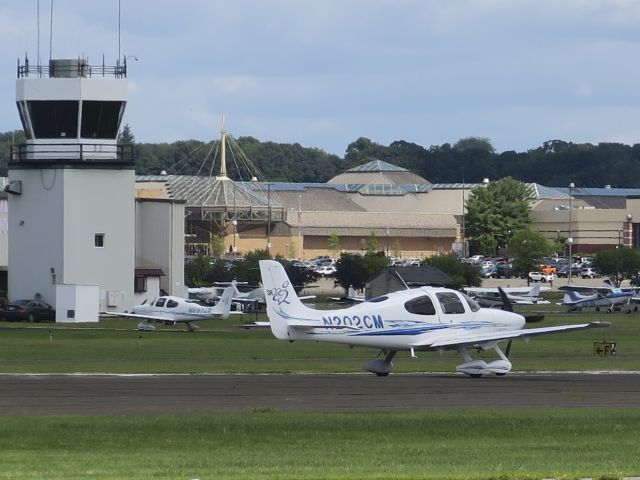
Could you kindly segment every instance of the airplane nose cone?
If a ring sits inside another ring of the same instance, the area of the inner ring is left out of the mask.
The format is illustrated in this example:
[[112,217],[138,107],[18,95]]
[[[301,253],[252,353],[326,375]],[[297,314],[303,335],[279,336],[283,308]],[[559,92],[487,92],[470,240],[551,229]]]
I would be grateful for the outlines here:
[[497,323],[501,323],[506,325],[510,325],[518,328],[522,328],[525,324],[525,317],[519,314],[514,312],[510,312],[499,310],[494,310],[494,321]]

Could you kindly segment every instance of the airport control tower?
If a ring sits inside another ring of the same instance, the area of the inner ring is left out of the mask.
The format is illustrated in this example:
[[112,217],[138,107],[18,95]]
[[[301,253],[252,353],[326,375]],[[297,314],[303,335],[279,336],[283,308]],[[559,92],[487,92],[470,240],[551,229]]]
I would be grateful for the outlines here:
[[11,300],[38,297],[56,307],[56,322],[98,321],[98,312],[104,310],[127,310],[132,307],[134,284],[135,213],[134,198],[135,167],[131,146],[117,145],[117,136],[127,100],[126,64],[113,66],[91,66],[83,59],[50,60],[48,66],[31,66],[27,60],[17,68],[16,100],[27,143],[13,147],[9,168],[9,183],[6,188],[9,199],[8,295]]

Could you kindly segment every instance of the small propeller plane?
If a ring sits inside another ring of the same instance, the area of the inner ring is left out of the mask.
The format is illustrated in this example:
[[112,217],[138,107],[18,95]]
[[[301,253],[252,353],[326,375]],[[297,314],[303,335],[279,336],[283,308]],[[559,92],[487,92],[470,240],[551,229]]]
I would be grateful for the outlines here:
[[[549,304],[550,302],[540,298],[540,293],[543,289],[538,282],[530,287],[506,287],[502,289],[506,294],[509,301],[513,304],[527,305],[538,304]],[[466,287],[465,292],[471,296],[483,307],[502,307],[503,303],[501,295],[498,288]],[[544,288],[544,290],[550,290],[549,286]]]
[[[456,367],[457,371],[475,377],[490,373],[502,376],[511,371],[512,365],[508,358],[509,346],[506,355],[500,347],[500,342],[546,334],[574,331],[608,325],[599,322],[524,329],[526,318],[511,311],[511,304],[506,300],[505,310],[483,309],[474,301],[458,291],[436,287],[423,287],[393,292],[344,309],[328,310],[316,310],[305,306],[299,301],[282,265],[274,260],[260,260],[260,270],[266,293],[267,311],[272,332],[276,338],[289,341],[304,340],[333,342],[380,349],[386,356],[365,362],[363,368],[379,376],[387,376],[393,369],[392,360],[398,351],[409,351],[414,358],[416,351],[433,351],[458,350],[464,361]],[[494,350],[499,358],[489,362],[472,359],[469,349]]]
[[227,288],[233,289],[233,302],[240,303],[246,308],[258,308],[265,303],[264,287],[259,286],[247,292],[243,292],[238,289],[238,285],[246,285],[245,283],[241,283],[234,280],[230,282],[217,282],[214,287],[188,288],[189,294],[207,303],[212,303],[220,298],[223,291]]
[[633,291],[626,291],[605,282],[603,286],[599,287],[569,285],[560,287],[560,290],[564,290],[565,292],[561,305],[568,307],[570,311],[579,311],[585,308],[595,308],[598,312],[601,307],[605,307],[609,313],[619,308],[620,305],[625,305],[628,313],[630,310],[629,304],[633,296]]
[[171,296],[162,296],[134,307],[131,312],[103,312],[102,316],[116,316],[130,318],[137,318],[143,320],[138,325],[138,330],[156,330],[150,322],[162,323],[166,325],[175,325],[179,323],[185,324],[190,332],[199,328],[191,322],[198,320],[207,320],[217,318],[225,319],[229,317],[233,294],[233,289],[229,286],[224,291],[219,301],[215,306],[205,307],[192,300]]

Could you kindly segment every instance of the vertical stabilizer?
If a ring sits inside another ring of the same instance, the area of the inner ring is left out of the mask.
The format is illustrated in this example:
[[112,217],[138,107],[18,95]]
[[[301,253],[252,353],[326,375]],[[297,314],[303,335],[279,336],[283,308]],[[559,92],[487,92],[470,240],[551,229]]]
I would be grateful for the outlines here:
[[215,313],[221,315],[223,319],[229,318],[233,295],[233,289],[230,287],[225,288],[221,297],[219,301],[213,308],[215,309]]
[[534,297],[538,297],[540,295],[541,287],[539,283],[534,284],[529,292],[526,296]]
[[267,311],[272,331],[275,337],[279,339],[289,339],[288,325],[287,320],[296,320],[307,319],[314,316],[308,313],[313,310],[302,304],[297,295],[283,267],[279,262],[272,260],[262,260],[259,262],[262,281],[265,292]]

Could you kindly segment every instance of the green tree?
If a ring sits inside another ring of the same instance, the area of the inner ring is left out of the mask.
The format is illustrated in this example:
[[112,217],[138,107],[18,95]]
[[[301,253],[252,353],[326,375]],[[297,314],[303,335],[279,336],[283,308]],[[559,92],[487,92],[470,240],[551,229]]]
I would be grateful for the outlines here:
[[467,202],[466,227],[466,233],[475,247],[479,249],[481,254],[495,254],[497,250],[506,247],[513,233],[526,228],[530,220],[530,203],[532,196],[530,189],[522,182],[506,177],[482,187],[473,189]]
[[459,289],[465,286],[480,286],[481,280],[478,270],[469,264],[460,262],[457,256],[453,254],[443,255],[433,256],[425,259],[422,263],[424,265],[438,268],[452,277],[454,282],[454,288]]
[[495,150],[489,138],[483,137],[467,137],[457,141],[452,148],[462,151],[467,150],[473,150],[480,151],[488,153],[495,153]]
[[220,257],[224,255],[225,251],[225,237],[221,234],[216,234],[218,235],[213,235],[210,241],[210,245],[213,256]]
[[343,252],[336,264],[335,283],[341,286],[346,290],[352,285],[356,289],[360,289],[364,288],[367,280],[372,277],[380,271],[386,266],[387,262],[384,252],[368,252],[363,256],[358,254],[346,253]]
[[236,278],[239,281],[244,281],[254,285],[260,284],[261,278],[259,267],[259,260],[271,259],[272,257],[266,249],[258,249],[247,253],[244,261],[238,263],[235,270]]
[[540,258],[551,253],[553,249],[553,244],[541,233],[526,228],[516,232],[509,241],[508,248],[509,253],[515,257],[513,264],[513,273],[517,275],[524,276],[528,275],[528,272],[533,270],[538,263]]
[[135,138],[128,123],[126,124],[125,124],[117,139],[118,144],[134,144],[135,142]]
[[369,236],[366,240],[365,249],[366,247],[367,252],[377,252],[379,249],[379,243],[377,237],[374,232],[370,232]]
[[640,251],[623,247],[603,251],[596,254],[593,260],[593,266],[604,275],[608,276],[615,286],[619,287],[624,278],[629,279],[640,271]]
[[336,258],[338,253],[341,249],[340,240],[336,232],[333,232],[329,235],[328,240],[328,249],[333,252],[332,258]]
[[193,258],[185,263],[185,271],[184,273],[186,286],[197,287],[210,286],[209,278],[210,262],[210,258],[207,256],[200,255],[194,258]]

